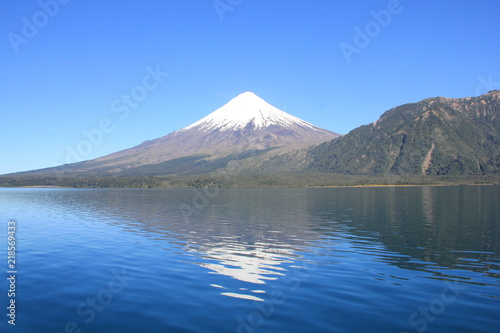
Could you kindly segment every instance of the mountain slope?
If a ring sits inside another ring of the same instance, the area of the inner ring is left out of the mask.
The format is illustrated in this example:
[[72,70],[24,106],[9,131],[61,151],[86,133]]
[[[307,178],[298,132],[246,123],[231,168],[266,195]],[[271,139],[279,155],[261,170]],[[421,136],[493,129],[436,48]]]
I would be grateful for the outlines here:
[[427,99],[420,102],[403,105],[387,111],[374,123],[357,128],[346,135],[327,143],[321,144],[310,152],[312,160],[310,167],[314,170],[352,174],[382,174],[386,173],[435,175],[454,174],[487,174],[500,173],[500,91],[492,91],[479,97],[454,99],[440,97]]
[[82,176],[93,175],[104,176],[108,175],[127,176],[160,175],[184,173],[203,173],[223,168],[230,160],[239,160],[263,154],[269,151],[284,148],[302,148],[328,141],[340,135],[320,128],[276,108],[249,91],[237,96],[225,105],[193,124],[163,137],[143,143],[135,147],[92,160],[28,173],[56,173],[60,175],[77,175]]

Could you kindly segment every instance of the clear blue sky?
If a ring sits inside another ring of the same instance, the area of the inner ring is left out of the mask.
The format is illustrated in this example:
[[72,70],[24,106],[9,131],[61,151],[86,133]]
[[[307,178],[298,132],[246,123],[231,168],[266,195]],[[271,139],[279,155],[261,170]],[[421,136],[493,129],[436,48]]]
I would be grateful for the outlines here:
[[[0,23],[0,113],[0,174],[53,166],[68,161],[68,149],[80,150],[83,160],[99,157],[167,134],[192,123],[221,106],[239,93],[252,91],[277,107],[321,127],[344,134],[358,126],[372,122],[390,107],[435,96],[456,97],[474,96],[493,88],[500,89],[500,0],[463,1],[395,0],[341,0],[127,0],[58,0],[25,1],[1,0]],[[83,131],[94,133],[94,143],[86,146]],[[124,101],[122,95],[134,92],[136,100]],[[156,82],[147,70],[161,73]],[[99,137],[93,129],[99,129],[103,135]]]

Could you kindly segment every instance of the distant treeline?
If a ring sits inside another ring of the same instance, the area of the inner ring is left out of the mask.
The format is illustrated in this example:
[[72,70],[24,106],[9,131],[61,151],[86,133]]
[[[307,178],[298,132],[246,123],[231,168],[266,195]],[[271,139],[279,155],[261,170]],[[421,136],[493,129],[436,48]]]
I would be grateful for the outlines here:
[[385,185],[431,185],[486,184],[500,184],[500,175],[466,176],[455,175],[451,176],[397,175],[390,174],[384,175],[350,175],[330,173],[312,173],[286,174],[243,174],[219,175],[169,176],[130,177],[76,177],[8,176],[0,177],[0,187],[32,187],[36,186],[53,187],[86,188],[203,188],[211,187],[234,188],[271,187],[311,187],[334,186],[362,186]]
[[87,188],[146,188],[161,187],[160,179],[153,177],[86,177],[55,177],[33,176],[16,177],[12,176],[4,176],[0,178],[0,187],[33,187],[37,186],[56,187]]

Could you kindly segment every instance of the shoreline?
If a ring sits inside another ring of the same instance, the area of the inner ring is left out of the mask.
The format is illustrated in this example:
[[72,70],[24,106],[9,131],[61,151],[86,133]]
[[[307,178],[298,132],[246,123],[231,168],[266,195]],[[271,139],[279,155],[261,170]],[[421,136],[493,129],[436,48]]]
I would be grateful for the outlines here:
[[[459,184],[461,183],[453,184],[447,184],[396,184],[392,185],[388,184],[377,184],[355,185],[340,185],[308,186],[262,186],[248,187],[244,186],[238,187],[217,187],[223,189],[225,188],[230,189],[260,189],[258,188],[267,189],[276,189],[309,188],[364,188],[387,187],[414,187],[431,186],[435,187],[442,186],[440,187],[451,186],[500,186],[500,184],[490,183]],[[13,188],[21,189],[24,188],[28,189],[32,188],[37,189],[195,189],[199,187],[185,186],[187,187],[152,187],[148,188],[128,187],[70,187],[39,185],[30,185],[28,186],[24,186],[0,187],[4,189]],[[209,189],[214,187],[200,187]]]
[[24,177],[0,177],[0,187],[11,188],[44,188],[48,189],[65,188],[320,188],[343,187],[398,187],[421,186],[446,186],[469,185],[500,185],[500,175],[462,176],[422,176],[386,177],[375,175],[307,174],[288,174],[265,174],[231,175],[220,177],[211,174],[137,177]]
[[53,185],[27,185],[27,186],[9,187],[3,187],[6,188],[73,188],[71,187],[64,187]]

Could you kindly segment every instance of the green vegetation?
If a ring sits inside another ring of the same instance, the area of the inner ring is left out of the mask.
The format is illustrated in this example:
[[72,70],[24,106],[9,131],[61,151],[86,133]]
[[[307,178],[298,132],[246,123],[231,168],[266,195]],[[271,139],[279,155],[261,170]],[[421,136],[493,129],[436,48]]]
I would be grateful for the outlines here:
[[272,187],[316,187],[339,186],[364,186],[385,185],[389,186],[410,185],[446,185],[469,184],[500,184],[500,175],[452,176],[395,175],[391,174],[381,175],[352,175],[328,173],[301,173],[299,174],[259,174],[225,175],[219,176],[208,174],[202,175],[180,176],[121,177],[12,177],[6,176],[0,177],[0,187],[14,187],[47,186],[79,188],[200,188],[212,187],[233,188]]
[[476,98],[458,99],[433,98],[417,103],[403,105],[392,109],[383,114],[376,123],[362,126],[341,137],[312,149],[310,153],[312,170],[350,174],[370,174],[378,175],[388,173],[394,174],[431,175],[483,175],[500,173],[500,100],[488,94]]
[[33,176],[4,176],[0,178],[0,187],[31,187],[35,186],[48,187],[60,187],[83,188],[148,188],[161,187],[168,184],[161,184],[161,179],[153,177],[55,177]]
[[479,97],[456,99],[438,97],[396,107],[384,113],[377,122],[357,128],[346,135],[312,148],[269,152],[273,149],[248,150],[235,154],[219,157],[200,155],[183,157],[156,164],[132,165],[119,169],[104,162],[99,163],[81,162],[53,168],[0,176],[0,186],[7,187],[32,186],[51,186],[85,188],[112,188],[241,187],[302,187],[335,186],[467,184],[500,184],[500,91],[492,91]]

